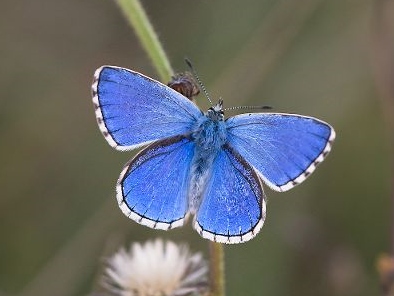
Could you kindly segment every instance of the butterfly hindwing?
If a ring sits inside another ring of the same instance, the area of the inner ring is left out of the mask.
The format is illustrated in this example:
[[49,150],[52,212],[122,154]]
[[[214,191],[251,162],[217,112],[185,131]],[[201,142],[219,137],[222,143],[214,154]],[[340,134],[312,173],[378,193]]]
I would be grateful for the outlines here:
[[244,114],[232,117],[226,120],[229,144],[239,153],[245,158],[245,160],[258,170],[265,182],[273,189],[279,191],[286,191],[305,180],[315,169],[318,164],[322,161],[331,149],[331,145],[335,137],[335,132],[333,128],[326,123],[315,118],[293,114],[271,113],[259,113],[255,114]]
[[174,90],[157,81],[136,72],[123,68],[108,66],[104,66],[96,70],[92,87],[93,97],[97,120],[101,131],[111,146],[119,150],[128,150],[136,148],[154,141],[190,132],[190,128],[199,117],[204,114],[189,100]]
[[223,243],[236,243],[245,242],[253,238],[259,231],[263,225],[266,211],[266,203],[261,181],[254,169],[237,153],[229,146],[225,145],[216,158],[213,164],[211,174],[202,197],[200,206],[197,211],[195,218],[194,226],[201,236],[210,240]]
[[139,223],[153,228],[166,229],[182,226],[184,222],[184,218],[188,211],[188,205],[187,194],[189,182],[189,175],[190,165],[194,152],[194,143],[187,139],[181,136],[175,137],[153,143],[139,153],[124,167],[117,184],[117,197],[119,206],[125,215]]

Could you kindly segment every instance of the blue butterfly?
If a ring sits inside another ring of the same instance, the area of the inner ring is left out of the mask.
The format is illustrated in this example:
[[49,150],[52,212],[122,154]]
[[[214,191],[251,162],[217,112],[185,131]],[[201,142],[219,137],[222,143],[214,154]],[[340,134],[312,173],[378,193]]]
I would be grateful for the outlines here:
[[190,214],[194,216],[193,226],[202,237],[216,242],[232,244],[245,242],[255,237],[263,225],[266,214],[266,199],[263,189],[263,182],[275,191],[287,191],[305,180],[330,151],[335,135],[334,129],[328,124],[315,118],[295,114],[273,113],[247,113],[225,119],[221,100],[204,113],[192,102],[179,93],[159,82],[141,74],[124,68],[104,66],[95,71],[92,89],[94,106],[99,128],[110,145],[121,152],[147,146],[124,166],[116,185],[118,206],[126,216],[143,225],[153,228],[166,230],[182,226]]

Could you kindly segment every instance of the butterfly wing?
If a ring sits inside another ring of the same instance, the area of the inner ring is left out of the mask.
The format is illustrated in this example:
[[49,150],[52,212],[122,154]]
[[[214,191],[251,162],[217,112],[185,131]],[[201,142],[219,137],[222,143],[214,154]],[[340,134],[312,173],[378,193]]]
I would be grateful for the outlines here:
[[273,189],[279,191],[285,191],[304,181],[315,169],[318,164],[322,162],[331,149],[332,143],[335,137],[335,130],[328,124],[315,118],[292,114],[270,113],[259,113],[255,114],[244,114],[232,117],[226,120],[228,132],[228,140],[231,146],[243,156],[247,162],[257,169],[266,183]]
[[265,197],[260,179],[254,169],[237,153],[229,146],[225,145],[216,158],[212,167],[212,173],[202,197],[202,200],[195,217],[194,227],[202,237],[218,242],[231,244],[245,242],[253,238],[259,231],[263,225],[265,217],[266,207]]
[[110,145],[119,150],[130,150],[160,139],[188,133],[198,117],[202,116],[202,112],[189,100],[174,90],[157,81],[136,72],[123,68],[108,66],[104,66],[96,70],[92,87],[93,99],[97,120],[101,131]]
[[194,152],[194,143],[182,136],[178,136],[153,143],[137,154],[124,168],[119,178],[117,185],[117,198],[119,206],[125,215],[139,223],[148,227],[166,230],[172,228],[182,226],[184,222],[184,218],[188,210],[188,205],[187,194],[189,182],[189,175],[190,165]]

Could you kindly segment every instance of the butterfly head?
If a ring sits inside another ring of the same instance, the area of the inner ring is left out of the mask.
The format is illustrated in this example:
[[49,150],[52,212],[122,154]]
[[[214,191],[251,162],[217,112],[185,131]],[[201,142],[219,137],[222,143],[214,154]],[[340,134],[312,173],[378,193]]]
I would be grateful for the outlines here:
[[223,100],[221,99],[220,98],[218,104],[215,105],[209,108],[206,114],[207,117],[214,121],[224,121]]

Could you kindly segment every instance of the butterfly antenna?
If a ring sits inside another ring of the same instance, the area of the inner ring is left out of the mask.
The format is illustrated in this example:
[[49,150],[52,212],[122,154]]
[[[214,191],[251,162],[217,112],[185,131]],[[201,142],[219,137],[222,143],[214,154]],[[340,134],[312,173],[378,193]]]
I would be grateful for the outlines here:
[[207,91],[204,85],[201,81],[196,71],[193,67],[191,61],[187,58],[185,58],[185,61],[188,66],[196,79],[202,90],[209,101],[211,105],[212,107],[213,105],[213,104]]
[[270,106],[237,106],[233,107],[225,108],[224,111],[234,110],[245,109],[250,109],[248,110],[252,109],[265,110],[269,110],[274,108]]

